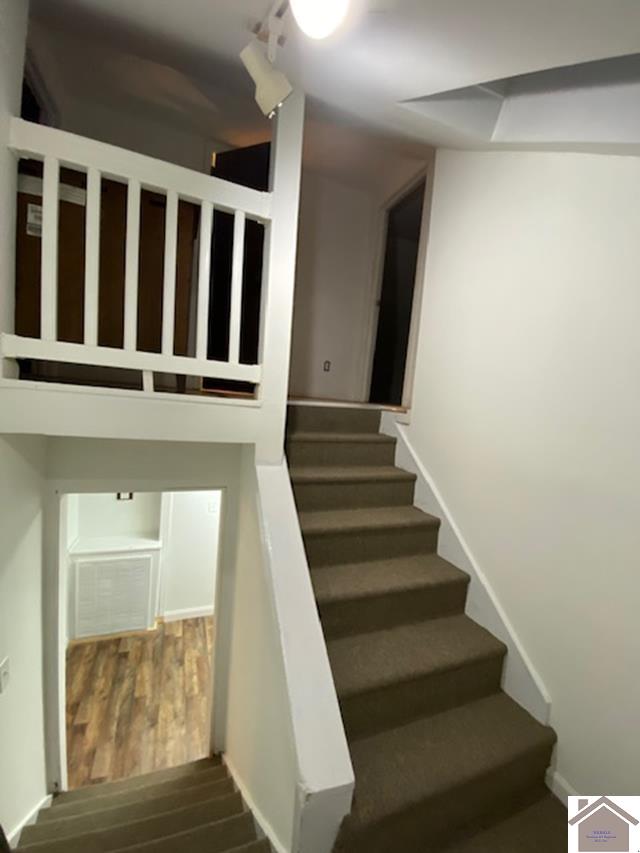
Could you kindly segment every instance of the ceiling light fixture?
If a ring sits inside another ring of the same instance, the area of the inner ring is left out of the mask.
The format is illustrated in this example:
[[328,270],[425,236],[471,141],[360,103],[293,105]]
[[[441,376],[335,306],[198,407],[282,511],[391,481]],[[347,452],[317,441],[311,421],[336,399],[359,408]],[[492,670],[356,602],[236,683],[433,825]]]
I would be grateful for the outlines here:
[[349,7],[349,0],[289,0],[292,12],[300,29],[310,38],[318,40],[328,37],[341,25],[345,18]]
[[291,94],[293,89],[289,81],[283,73],[275,69],[257,40],[253,39],[240,54],[241,59],[256,86],[255,99],[263,113],[271,119],[277,111]]

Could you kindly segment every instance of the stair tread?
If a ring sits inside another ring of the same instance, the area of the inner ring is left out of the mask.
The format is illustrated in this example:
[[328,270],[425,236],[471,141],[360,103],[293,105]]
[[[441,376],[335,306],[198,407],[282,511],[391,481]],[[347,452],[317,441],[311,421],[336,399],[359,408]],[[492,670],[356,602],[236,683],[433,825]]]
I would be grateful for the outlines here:
[[212,757],[203,759],[178,766],[139,775],[125,779],[88,786],[64,792],[56,796],[52,805],[56,807],[71,802],[78,802],[84,800],[91,800],[95,797],[108,795],[116,792],[131,790],[175,779],[182,778],[221,766],[220,759]]
[[446,847],[444,853],[516,853],[539,853],[543,848],[546,853],[565,853],[567,846],[567,811],[556,798],[549,794],[492,827],[482,830],[465,840]]
[[291,467],[290,472],[291,481],[296,484],[320,483],[324,484],[339,483],[350,483],[390,481],[395,482],[412,482],[416,480],[416,475],[394,466],[335,466],[301,465]]
[[151,800],[128,803],[92,811],[84,811],[63,816],[52,814],[53,820],[39,820],[36,824],[25,827],[22,834],[23,843],[33,844],[43,840],[68,838],[143,819],[176,811],[188,805],[207,803],[212,815],[220,819],[237,811],[238,803],[242,806],[241,798],[234,790],[232,781],[228,779],[223,781],[158,797]]
[[243,809],[241,798],[237,794],[234,798],[235,810],[225,814],[212,817],[211,813],[210,802],[206,801],[148,817],[130,821],[113,823],[104,827],[54,839],[49,839],[28,844],[19,848],[30,853],[102,853],[116,850],[122,847],[159,839],[205,825],[210,827],[213,834],[216,830],[216,825],[220,824],[219,830],[223,832],[230,826],[231,821],[240,821],[253,828],[251,815]]
[[[179,850],[189,853],[207,853],[212,849],[213,841],[217,842],[212,851],[219,853],[240,849],[257,841],[255,827],[252,816],[248,812],[243,815],[189,829],[182,832],[172,834],[158,839],[116,848],[112,853],[167,853],[174,853]],[[223,839],[227,842],[224,846],[219,842]]]
[[338,564],[311,570],[311,574],[316,599],[319,605],[343,601],[432,588],[445,584],[458,583],[468,584],[469,576],[436,554],[417,554],[361,563]]
[[303,535],[317,535],[325,533],[353,532],[384,528],[407,529],[422,527],[434,527],[439,526],[440,520],[412,506],[393,506],[389,507],[375,507],[360,509],[348,509],[305,511],[299,513],[300,525]]
[[271,849],[269,842],[265,839],[261,839],[242,846],[233,848],[228,851],[224,853],[270,853]]
[[356,778],[356,792],[352,816],[354,828],[369,826],[384,818],[482,777],[492,771],[537,749],[551,748],[556,738],[551,729],[540,724],[504,693],[493,695],[411,723],[351,741],[351,752]]
[[391,444],[395,443],[396,439],[390,436],[376,432],[360,432],[306,431],[295,431],[288,434],[287,438],[287,442],[316,442],[351,443]]
[[151,784],[127,790],[104,794],[96,786],[96,795],[89,800],[73,801],[56,805],[55,800],[51,808],[40,813],[38,820],[49,821],[76,814],[85,814],[92,810],[97,811],[119,806],[161,797],[165,794],[176,793],[189,789],[206,786],[214,782],[222,783],[229,782],[226,768],[220,766],[183,777],[166,780],[157,784]]
[[337,691],[340,698],[394,684],[431,675],[493,657],[502,657],[506,652],[505,645],[466,616],[460,615],[443,618],[330,640],[327,645]]

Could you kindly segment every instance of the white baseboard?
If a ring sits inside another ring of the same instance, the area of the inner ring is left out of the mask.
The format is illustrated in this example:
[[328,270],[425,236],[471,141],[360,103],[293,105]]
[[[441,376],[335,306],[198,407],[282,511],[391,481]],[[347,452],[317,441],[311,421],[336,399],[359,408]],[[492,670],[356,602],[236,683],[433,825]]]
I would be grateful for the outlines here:
[[165,622],[181,621],[181,620],[213,616],[214,612],[214,606],[207,606],[205,607],[189,608],[185,609],[166,611],[162,617]]
[[262,837],[266,837],[276,853],[290,853],[290,851],[284,843],[278,837],[270,824],[266,819],[261,811],[256,805],[253,799],[249,793],[239,773],[227,755],[223,754],[222,759],[242,797],[251,813],[256,823],[258,832]]
[[441,525],[438,546],[438,554],[469,574],[471,578],[465,613],[504,642],[509,647],[502,684],[504,691],[543,724],[549,724],[551,708],[550,696],[527,654],[515,630],[501,606],[495,593],[478,563],[432,478],[417,455],[407,436],[406,430],[391,413],[384,412],[381,419],[381,432],[397,438],[396,465],[415,474],[417,478],[414,502],[416,506],[441,519]]
[[12,848],[18,845],[20,835],[24,828],[35,823],[38,814],[41,809],[48,808],[51,804],[52,796],[48,795],[41,800],[28,814],[8,835],[7,840]]
[[556,771],[549,767],[546,777],[546,782],[547,786],[554,794],[558,799],[562,801],[566,808],[568,801],[569,796],[578,796],[578,792],[567,782],[567,780]]

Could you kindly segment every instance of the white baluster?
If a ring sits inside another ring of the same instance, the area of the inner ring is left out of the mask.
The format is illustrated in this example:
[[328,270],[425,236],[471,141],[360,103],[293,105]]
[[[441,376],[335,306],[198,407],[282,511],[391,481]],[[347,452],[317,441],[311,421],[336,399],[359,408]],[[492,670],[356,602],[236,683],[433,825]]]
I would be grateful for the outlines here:
[[47,155],[44,160],[41,254],[41,339],[49,341],[57,341],[58,275],[58,230],[59,208],[59,160]]
[[86,214],[85,231],[85,284],[84,307],[84,343],[91,346],[98,345],[99,281],[100,233],[101,187],[101,172],[95,168],[90,168],[87,173]]
[[176,192],[171,191],[167,193],[165,228],[164,275],[162,325],[162,354],[170,356],[174,355],[175,305],[176,281],[177,236],[178,218],[178,196]]
[[138,282],[139,266],[140,208],[141,186],[139,180],[131,179],[128,183],[127,210],[126,241],[124,323],[124,349],[134,351],[137,345]]
[[230,329],[229,340],[229,363],[234,364],[239,364],[242,303],[245,222],[245,214],[236,210],[234,220],[233,255],[232,268],[231,291]]
[[196,334],[196,359],[207,359],[209,315],[211,255],[213,208],[210,202],[203,202],[201,208],[199,247],[199,269],[198,280]]

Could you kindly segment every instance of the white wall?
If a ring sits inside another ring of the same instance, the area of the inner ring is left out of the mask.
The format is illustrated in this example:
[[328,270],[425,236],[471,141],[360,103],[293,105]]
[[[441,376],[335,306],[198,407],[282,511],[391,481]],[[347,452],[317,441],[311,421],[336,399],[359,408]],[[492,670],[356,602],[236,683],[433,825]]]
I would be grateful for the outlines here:
[[0,661],[9,656],[11,676],[7,691],[0,696],[0,822],[10,836],[46,796],[44,748],[42,633],[43,474],[45,465],[45,443],[43,439],[27,437],[0,437],[0,610]]
[[409,436],[552,697],[552,723],[559,733],[558,772],[578,791],[636,792],[640,762],[640,741],[636,735],[640,714],[638,604],[640,597],[637,481],[640,475],[640,350],[638,330],[640,311],[640,158],[522,153],[484,153],[438,152],[420,343]]
[[198,491],[194,492],[175,492],[162,496],[168,504],[167,511],[168,517],[163,536],[163,544],[161,560],[162,586],[162,608],[165,618],[188,618],[213,612],[218,556],[220,516],[222,492],[218,491]]
[[215,654],[224,654],[227,677],[222,674],[217,661],[215,665],[224,683],[217,685],[224,695],[224,715],[214,713],[214,737],[225,752],[229,765],[242,793],[249,796],[249,805],[280,850],[290,850],[294,832],[295,804],[294,793],[298,774],[291,715],[281,649],[281,637],[273,603],[273,592],[264,558],[263,543],[257,500],[257,479],[251,448],[245,448],[243,455],[236,518],[232,522],[237,532],[237,548],[233,565],[223,580],[219,605],[221,635],[224,643]]
[[155,539],[159,537],[160,507],[161,497],[159,493],[145,492],[135,492],[132,500],[117,500],[117,493],[93,494],[83,494],[78,497],[79,515],[79,536],[83,539],[109,537],[137,537]]
[[9,117],[19,113],[28,12],[28,1],[0,0],[0,209],[3,213],[0,217],[0,329],[12,331],[14,316],[14,263],[15,241],[15,207],[17,172],[16,161],[6,148]]
[[[365,355],[367,306],[373,298],[372,288],[376,207],[373,194],[305,169],[302,184],[291,367],[290,392],[296,396],[356,400],[360,399]],[[331,372],[323,372],[323,362],[331,361]]]

